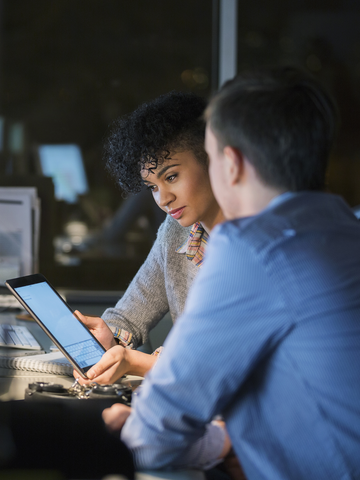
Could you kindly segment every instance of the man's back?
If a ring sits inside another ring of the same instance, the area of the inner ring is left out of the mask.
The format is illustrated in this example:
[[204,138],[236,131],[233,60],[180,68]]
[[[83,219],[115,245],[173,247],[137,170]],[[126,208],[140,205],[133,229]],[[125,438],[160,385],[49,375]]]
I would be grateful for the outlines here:
[[[247,453],[244,463],[255,457],[261,460],[268,478],[292,478],[296,471],[309,478],[360,478],[360,225],[349,210],[339,198],[319,193],[303,193],[295,196],[252,219],[233,221],[240,227],[237,239],[248,244],[252,256],[262,266],[272,285],[273,305],[278,304],[277,316],[271,321],[263,310],[262,345],[248,370],[248,377],[243,387],[242,399],[230,416],[229,432],[238,438],[239,457],[242,449]],[[258,298],[258,314],[261,315],[261,303]],[[258,461],[253,475],[258,475]],[[345,476],[350,471],[354,476]]]
[[[130,418],[123,429],[123,438],[129,443],[141,465],[183,465],[188,459],[189,446],[204,434],[204,426],[217,414],[223,415],[235,451],[249,479],[292,479],[360,479],[360,224],[340,198],[320,193],[301,193],[280,195],[272,206],[256,216],[225,222],[214,231],[207,250],[207,259],[190,292],[183,317],[179,319],[166,342],[161,362],[149,373],[140,393],[141,415],[148,420],[143,422],[135,415]],[[162,388],[151,388],[160,383]]]

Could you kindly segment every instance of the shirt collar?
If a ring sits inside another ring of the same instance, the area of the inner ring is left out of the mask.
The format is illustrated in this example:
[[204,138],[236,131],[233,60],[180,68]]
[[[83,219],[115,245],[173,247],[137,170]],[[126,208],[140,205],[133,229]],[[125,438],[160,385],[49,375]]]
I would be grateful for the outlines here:
[[266,207],[263,211],[267,210],[271,210],[279,205],[283,203],[289,199],[294,197],[296,194],[296,192],[292,192],[288,191],[289,192],[285,192],[273,198]]

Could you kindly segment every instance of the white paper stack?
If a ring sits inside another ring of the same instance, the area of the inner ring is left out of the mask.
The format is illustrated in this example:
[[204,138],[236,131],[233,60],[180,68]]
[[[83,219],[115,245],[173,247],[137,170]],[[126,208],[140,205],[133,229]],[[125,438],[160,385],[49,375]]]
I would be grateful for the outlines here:
[[33,187],[0,187],[0,284],[4,284],[5,280],[19,276],[32,274],[37,271],[38,267],[39,239],[40,217],[40,201],[37,195],[37,189]]

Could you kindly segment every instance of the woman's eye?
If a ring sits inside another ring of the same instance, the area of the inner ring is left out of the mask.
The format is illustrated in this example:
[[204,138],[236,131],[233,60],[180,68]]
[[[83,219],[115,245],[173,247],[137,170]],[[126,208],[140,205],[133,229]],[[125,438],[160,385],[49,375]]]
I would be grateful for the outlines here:
[[147,185],[146,188],[151,191],[152,191],[156,188],[155,185]]
[[177,176],[177,174],[173,174],[169,176],[166,178],[167,181],[172,182]]

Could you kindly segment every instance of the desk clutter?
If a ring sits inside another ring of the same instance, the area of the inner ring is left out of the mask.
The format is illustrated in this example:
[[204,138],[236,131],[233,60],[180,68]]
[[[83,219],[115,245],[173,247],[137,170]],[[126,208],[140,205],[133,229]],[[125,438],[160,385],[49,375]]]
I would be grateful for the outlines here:
[[43,400],[99,400],[97,401],[105,402],[109,405],[116,403],[121,403],[131,407],[132,389],[130,386],[121,384],[101,385],[94,383],[87,385],[81,385],[75,381],[69,388],[64,387],[63,385],[49,382],[35,382],[29,384],[25,391],[25,400],[33,400],[31,401]]
[[30,332],[27,327],[23,326],[7,324],[0,324],[0,346],[30,350],[43,350],[38,342]]
[[60,351],[53,352],[37,355],[17,356],[19,357],[0,356],[0,374],[3,375],[20,376],[24,374],[21,372],[36,372],[57,375],[73,376],[73,367]]
[[[23,308],[19,301],[4,287],[3,288],[0,284],[0,310],[15,309],[23,309]],[[1,266],[3,260],[0,256],[0,282],[1,280]]]

